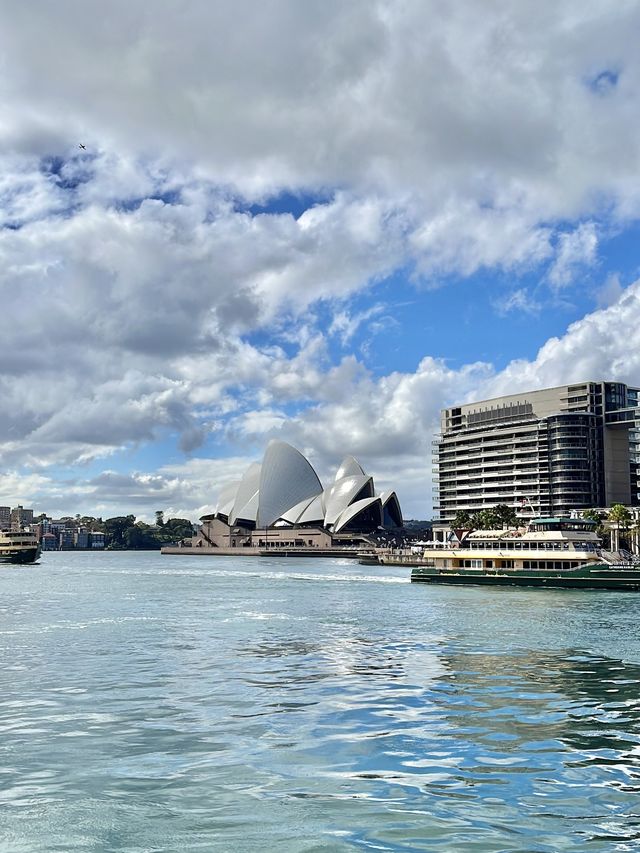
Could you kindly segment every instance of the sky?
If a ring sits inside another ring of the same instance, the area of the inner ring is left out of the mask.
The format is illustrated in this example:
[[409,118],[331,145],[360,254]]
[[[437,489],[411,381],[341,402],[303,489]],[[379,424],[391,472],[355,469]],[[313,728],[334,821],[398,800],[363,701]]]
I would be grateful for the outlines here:
[[287,440],[308,456],[325,483],[347,453],[355,455],[380,489],[396,488],[405,518],[432,517],[432,442],[443,406],[569,382],[605,379],[640,385],[640,52],[640,2],[591,0],[446,2],[439,0],[234,0],[59,2],[0,0],[0,278],[3,330],[0,340],[0,503],[53,514],[134,515],[150,521],[156,510],[194,520],[214,507],[221,487],[238,478],[272,438]]

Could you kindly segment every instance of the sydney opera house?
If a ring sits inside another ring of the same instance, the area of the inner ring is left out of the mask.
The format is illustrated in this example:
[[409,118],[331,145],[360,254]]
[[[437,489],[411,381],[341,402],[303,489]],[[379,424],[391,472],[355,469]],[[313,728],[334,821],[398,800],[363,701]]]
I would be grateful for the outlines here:
[[242,479],[227,486],[221,492],[214,512],[201,518],[201,530],[196,544],[202,547],[233,548],[240,547],[263,548],[333,548],[348,547],[366,541],[367,535],[384,530],[397,530],[403,523],[399,501],[394,491],[376,494],[373,480],[352,456],[347,456],[340,465],[332,482],[324,488],[311,464],[298,450],[283,441],[273,440],[268,444],[262,462],[250,465]]

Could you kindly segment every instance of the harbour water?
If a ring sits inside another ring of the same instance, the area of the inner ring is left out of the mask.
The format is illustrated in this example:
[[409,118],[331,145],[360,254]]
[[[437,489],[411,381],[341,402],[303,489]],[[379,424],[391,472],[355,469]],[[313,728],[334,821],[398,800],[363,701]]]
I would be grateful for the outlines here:
[[640,638],[638,593],[430,587],[408,584],[408,569],[365,568],[349,561],[186,557],[130,553],[47,553],[36,566],[3,566],[0,576],[0,850],[15,853],[38,851],[280,851],[287,853],[360,850],[507,853],[511,851],[632,851],[640,849]]

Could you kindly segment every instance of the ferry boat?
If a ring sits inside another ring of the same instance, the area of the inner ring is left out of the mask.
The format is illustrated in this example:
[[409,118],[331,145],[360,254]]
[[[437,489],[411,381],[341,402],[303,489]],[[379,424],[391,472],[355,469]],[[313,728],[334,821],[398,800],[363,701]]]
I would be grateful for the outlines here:
[[40,545],[35,535],[27,531],[2,531],[0,534],[0,563],[5,563],[26,564],[35,562],[40,556]]
[[537,518],[530,521],[526,528],[515,530],[474,531],[469,533],[458,542],[430,543],[426,546],[419,565],[412,565],[411,581],[426,583],[512,585],[599,589],[617,589],[640,590],[640,560],[625,552],[607,552],[602,549],[602,543],[596,533],[596,522],[584,519],[556,518]]

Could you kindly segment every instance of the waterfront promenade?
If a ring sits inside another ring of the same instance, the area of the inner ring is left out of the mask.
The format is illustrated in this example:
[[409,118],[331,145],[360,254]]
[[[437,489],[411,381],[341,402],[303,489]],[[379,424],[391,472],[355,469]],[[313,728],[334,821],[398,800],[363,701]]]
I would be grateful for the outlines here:
[[182,556],[237,557],[294,557],[317,558],[334,558],[357,559],[360,550],[356,548],[348,549],[285,547],[262,548],[258,547],[198,547],[164,546],[160,552],[165,555]]

